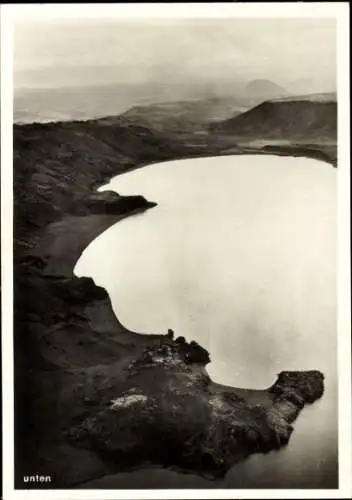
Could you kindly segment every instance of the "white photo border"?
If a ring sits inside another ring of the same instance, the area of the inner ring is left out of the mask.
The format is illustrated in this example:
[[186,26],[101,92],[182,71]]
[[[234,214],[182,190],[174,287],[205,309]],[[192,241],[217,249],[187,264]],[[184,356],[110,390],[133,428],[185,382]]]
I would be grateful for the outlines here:
[[[2,307],[3,453],[3,499],[8,500],[23,500],[106,499],[214,499],[308,498],[349,498],[351,494],[351,335],[351,313],[350,288],[351,280],[350,257],[350,130],[349,91],[349,2],[312,3],[292,2],[275,3],[203,3],[146,4],[22,4],[1,6],[1,257]],[[14,411],[13,378],[13,220],[12,166],[13,156],[12,136],[13,112],[12,29],[14,20],[22,17],[45,21],[55,18],[68,19],[74,17],[80,19],[115,18],[120,21],[130,20],[143,22],[148,19],[199,18],[335,18],[337,23],[337,50],[338,114],[338,327],[339,447],[339,488],[331,490],[283,490],[279,489],[251,490],[214,489],[208,490],[14,490]]]

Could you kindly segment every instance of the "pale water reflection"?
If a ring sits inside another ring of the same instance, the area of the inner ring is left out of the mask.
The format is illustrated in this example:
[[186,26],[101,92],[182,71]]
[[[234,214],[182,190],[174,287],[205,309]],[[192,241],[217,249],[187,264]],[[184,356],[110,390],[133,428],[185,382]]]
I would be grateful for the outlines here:
[[168,327],[189,340],[196,340],[210,351],[212,362],[207,369],[214,381],[235,386],[261,388],[269,387],[280,370],[320,369],[326,376],[326,392],[321,401],[303,411],[295,424],[295,431],[287,448],[267,455],[254,455],[228,472],[223,487],[331,487],[336,479],[337,442],[336,389],[336,193],[337,171],[328,164],[305,158],[251,155],[176,161],[151,165],[114,178],[104,189],[112,189],[121,194],[141,194],[159,206],[119,222],[94,241],[85,251],[75,269],[77,275],[91,276],[109,292],[117,317],[129,329],[143,333],[166,333]]

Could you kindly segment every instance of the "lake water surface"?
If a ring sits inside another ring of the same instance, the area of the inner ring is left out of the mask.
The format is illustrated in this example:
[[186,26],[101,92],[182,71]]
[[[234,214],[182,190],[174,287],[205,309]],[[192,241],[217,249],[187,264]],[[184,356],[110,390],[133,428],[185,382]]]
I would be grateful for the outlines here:
[[[326,377],[326,392],[319,402],[304,409],[294,425],[295,429],[288,446],[278,452],[254,455],[230,470],[220,488],[321,488],[336,487],[337,476],[336,269],[337,170],[326,164],[312,159],[257,155],[206,158],[159,163],[118,176],[102,189],[113,190],[122,195],[140,194],[159,205],[144,213],[123,220],[106,231],[85,250],[75,269],[77,276],[90,276],[108,291],[117,317],[127,328],[142,333],[166,333],[169,327],[188,340],[195,340],[209,350],[212,361],[207,370],[215,382],[240,387],[264,389],[274,382],[278,371],[320,369]],[[168,487],[168,479],[159,471],[151,470],[144,475],[148,485],[155,474],[154,488]],[[143,472],[131,474],[133,485],[125,486],[119,474],[108,487],[136,487],[137,476],[143,489]],[[188,487],[181,474],[170,472],[172,487]],[[205,488],[202,480],[197,487]]]

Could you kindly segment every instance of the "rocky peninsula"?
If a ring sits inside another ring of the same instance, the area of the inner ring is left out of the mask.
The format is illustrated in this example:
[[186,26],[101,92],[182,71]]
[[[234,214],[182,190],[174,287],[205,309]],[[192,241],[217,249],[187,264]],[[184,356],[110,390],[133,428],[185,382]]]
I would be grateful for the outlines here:
[[202,130],[156,131],[118,117],[82,122],[63,122],[14,126],[14,331],[16,488],[38,488],[38,484],[24,484],[22,476],[38,473],[52,477],[41,488],[77,488],[89,480],[148,463],[190,471],[212,478],[221,477],[237,461],[254,452],[265,452],[286,445],[293,430],[292,423],[304,406],[321,397],[324,391],[323,374],[317,371],[281,372],[270,388],[260,391],[221,386],[211,381],[206,370],[211,354],[195,342],[186,343],[181,332],[149,335],[128,331],[114,315],[108,294],[90,279],[74,277],[73,269],[81,253],[93,239],[119,220],[152,208],[158,200],[146,200],[142,195],[125,197],[111,192],[97,193],[96,189],[115,175],[158,161],[225,154],[272,154],[275,147],[275,154],[314,155],[336,166],[336,135],[325,142],[313,134],[303,142],[294,135],[282,145],[263,136],[260,144],[231,133],[206,127]]

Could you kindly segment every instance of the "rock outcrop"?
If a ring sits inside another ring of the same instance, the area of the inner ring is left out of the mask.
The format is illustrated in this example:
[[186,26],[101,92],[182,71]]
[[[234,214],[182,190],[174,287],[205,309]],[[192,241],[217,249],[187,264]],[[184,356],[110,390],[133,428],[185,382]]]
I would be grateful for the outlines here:
[[117,387],[113,399],[108,400],[104,391],[95,397],[99,404],[78,425],[70,429],[69,437],[76,445],[95,451],[105,459],[113,462],[121,467],[150,462],[167,466],[175,466],[215,477],[224,475],[235,462],[253,452],[265,452],[287,444],[293,429],[291,423],[306,403],[312,402],[323,394],[323,375],[318,372],[282,372],[268,394],[272,394],[272,399],[268,407],[252,403],[233,389],[214,386],[203,368],[209,360],[200,346],[162,340],[160,344],[145,349],[138,358],[126,368],[124,381]]

